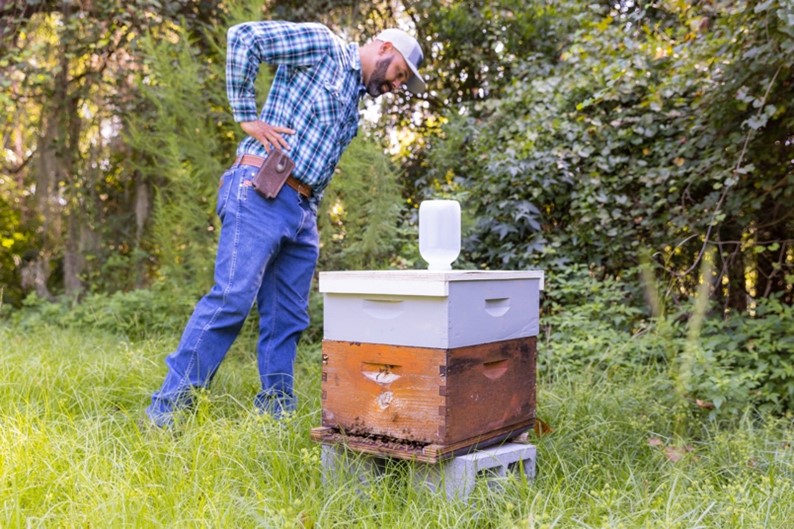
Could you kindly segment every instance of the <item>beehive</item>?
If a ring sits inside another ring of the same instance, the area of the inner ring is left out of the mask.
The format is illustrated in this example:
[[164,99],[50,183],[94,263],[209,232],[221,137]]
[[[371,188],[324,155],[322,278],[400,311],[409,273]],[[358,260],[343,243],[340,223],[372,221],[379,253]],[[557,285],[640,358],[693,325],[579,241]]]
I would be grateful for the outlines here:
[[325,295],[322,388],[322,427],[312,432],[317,441],[341,435],[348,440],[357,439],[361,450],[400,456],[406,453],[399,445],[403,443],[415,457],[418,449],[428,462],[488,440],[502,438],[531,428],[535,417],[535,374],[539,300],[543,272],[446,272],[404,271],[396,272],[344,272],[320,273],[320,290]]

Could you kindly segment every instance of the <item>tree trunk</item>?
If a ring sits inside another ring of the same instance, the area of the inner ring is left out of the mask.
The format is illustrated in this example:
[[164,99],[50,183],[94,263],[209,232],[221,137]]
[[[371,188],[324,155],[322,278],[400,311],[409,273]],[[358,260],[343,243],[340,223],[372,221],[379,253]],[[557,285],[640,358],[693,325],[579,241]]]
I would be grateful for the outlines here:
[[[81,128],[81,121],[78,112],[80,101],[79,94],[70,93],[69,77],[70,61],[64,38],[57,49],[59,62],[53,80],[54,84],[50,100],[44,107],[42,128],[45,132],[39,140],[36,182],[36,205],[43,222],[43,237],[38,259],[48,261],[36,266],[36,276],[48,275],[53,268],[52,260],[62,256],[63,284],[66,295],[78,296],[83,290],[82,276],[86,262],[81,252],[81,225],[86,214],[80,198],[81,188],[78,184],[79,173],[76,164]],[[47,277],[39,277],[37,284],[47,284]]]
[[[727,284],[724,288],[724,309],[744,313],[747,309],[747,291],[745,275],[745,262],[739,241],[742,239],[743,229],[737,222],[728,220],[720,229],[719,235],[721,240],[725,241],[721,249],[722,266],[721,277],[727,277]],[[719,290],[722,285],[716,285]]]
[[24,290],[33,290],[40,298],[52,301],[53,297],[48,288],[47,283],[51,273],[49,258],[44,255],[40,255],[33,259],[23,264],[20,269],[21,277],[21,285]]
[[63,118],[66,122],[67,137],[66,148],[59,158],[65,170],[64,174],[66,201],[66,236],[64,252],[64,289],[67,296],[77,297],[82,293],[84,286],[82,276],[85,270],[86,261],[83,253],[86,249],[86,222],[88,214],[86,204],[91,196],[89,186],[78,185],[80,177],[75,163],[76,155],[79,151],[79,140],[81,128],[81,122],[77,112],[78,96],[66,93],[66,111]]
[[[768,250],[757,254],[756,267],[757,273],[756,296],[761,297],[768,297],[779,294],[783,296],[784,301],[792,304],[792,293],[789,289],[785,278],[787,255],[790,250],[788,241],[792,236],[785,221],[784,214],[788,212],[788,207],[782,207],[767,199],[759,212],[759,220],[758,239]],[[772,250],[774,243],[778,243],[778,249]]]
[[[57,136],[57,121],[51,116],[42,115],[41,128],[44,132],[39,138],[35,163],[35,181],[34,208],[41,220],[42,226],[41,246],[35,259],[22,268],[22,286],[26,289],[34,288],[37,293],[41,295],[40,288],[46,288],[52,268],[50,264],[52,256],[61,237],[60,209],[57,194],[57,160],[54,151],[54,146]],[[47,298],[51,297],[48,290],[45,297]]]
[[[85,259],[82,253],[82,227],[87,216],[86,202],[90,195],[90,186],[80,185],[80,175],[76,162],[79,158],[79,143],[82,126],[82,122],[78,112],[81,100],[76,86],[71,92],[69,72],[71,66],[65,43],[72,41],[62,37],[60,48],[60,71],[55,83],[56,103],[59,112],[60,137],[58,143],[57,158],[60,180],[63,184],[65,207],[62,213],[65,217],[65,242],[63,252],[64,291],[67,296],[76,297],[82,293],[84,287],[82,277],[85,267]],[[64,4],[63,11],[64,19],[70,15],[68,6]]]

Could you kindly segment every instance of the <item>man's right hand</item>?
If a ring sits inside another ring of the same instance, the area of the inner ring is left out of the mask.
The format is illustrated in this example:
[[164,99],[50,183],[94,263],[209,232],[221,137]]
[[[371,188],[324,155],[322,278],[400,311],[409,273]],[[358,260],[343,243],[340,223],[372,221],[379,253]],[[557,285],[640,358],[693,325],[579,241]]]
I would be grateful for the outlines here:
[[240,125],[244,132],[258,140],[264,147],[268,154],[273,147],[288,150],[291,148],[281,134],[287,134],[291,135],[295,133],[295,130],[279,126],[273,126],[259,120],[254,121],[241,122]]

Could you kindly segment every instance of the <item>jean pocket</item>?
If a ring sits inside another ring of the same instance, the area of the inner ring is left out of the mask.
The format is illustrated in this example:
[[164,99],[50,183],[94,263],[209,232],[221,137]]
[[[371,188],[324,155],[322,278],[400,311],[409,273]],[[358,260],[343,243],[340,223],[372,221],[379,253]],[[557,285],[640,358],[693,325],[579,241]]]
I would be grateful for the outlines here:
[[237,196],[238,201],[244,202],[248,200],[250,193],[254,192],[253,181],[256,174],[256,169],[246,167],[245,170],[241,172]]
[[221,218],[226,208],[231,192],[233,176],[233,170],[228,170],[220,177],[217,196],[216,214]]

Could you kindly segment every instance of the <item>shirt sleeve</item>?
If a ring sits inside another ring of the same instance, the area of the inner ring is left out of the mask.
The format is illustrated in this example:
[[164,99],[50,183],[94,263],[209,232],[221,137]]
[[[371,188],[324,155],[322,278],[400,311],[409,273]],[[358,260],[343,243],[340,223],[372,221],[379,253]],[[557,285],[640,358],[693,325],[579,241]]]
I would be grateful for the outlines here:
[[240,122],[257,120],[258,116],[255,97],[255,82],[261,62],[278,65],[303,66],[317,63],[334,44],[335,37],[327,27],[314,23],[297,23],[274,21],[260,21],[240,24],[231,27],[227,34],[226,88],[235,121]]

